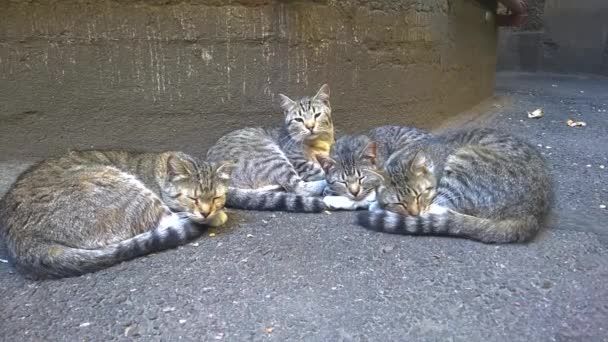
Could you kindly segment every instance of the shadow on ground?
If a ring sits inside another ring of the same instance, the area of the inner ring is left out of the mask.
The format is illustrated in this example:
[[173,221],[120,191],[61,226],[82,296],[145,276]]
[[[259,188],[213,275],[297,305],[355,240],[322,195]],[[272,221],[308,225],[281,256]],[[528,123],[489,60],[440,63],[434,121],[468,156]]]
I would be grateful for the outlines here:
[[[527,245],[493,246],[458,239],[391,236],[367,232],[353,224],[353,213],[305,214],[234,212],[229,226],[216,231],[217,235],[177,249],[139,259],[84,277],[36,283],[24,280],[0,262],[0,335],[19,341],[60,340],[225,340],[229,341],[258,340],[315,340],[348,341],[386,340],[591,341],[607,340],[608,302],[608,253],[606,241],[608,210],[599,207],[608,203],[606,175],[608,163],[608,79],[549,75],[501,74],[498,79],[497,98],[470,112],[471,117],[483,117],[482,123],[528,137],[550,160],[557,187],[556,214],[561,218],[534,242]],[[29,161],[3,162],[0,183],[2,192]],[[526,112],[542,106],[546,116],[537,120],[527,119]],[[588,122],[585,128],[567,127],[568,118]]]

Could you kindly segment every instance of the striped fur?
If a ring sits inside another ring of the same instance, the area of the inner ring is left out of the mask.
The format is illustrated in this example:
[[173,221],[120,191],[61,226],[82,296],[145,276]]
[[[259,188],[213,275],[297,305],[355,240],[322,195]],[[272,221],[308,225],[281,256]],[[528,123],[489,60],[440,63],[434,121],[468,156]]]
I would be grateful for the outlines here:
[[196,224],[186,217],[173,213],[166,213],[154,228],[122,241],[93,249],[72,247],[61,242],[35,238],[29,241],[28,245],[13,246],[12,253],[14,266],[21,272],[33,279],[55,278],[76,276],[106,268],[121,262],[152,253],[174,248],[198,237],[205,231],[205,226]]
[[396,151],[406,148],[432,137],[428,132],[405,126],[383,126],[372,129],[367,135],[346,135],[339,138],[331,150],[330,157],[320,157],[321,164],[324,168],[328,185],[324,193],[326,203],[333,209],[349,210],[368,209],[370,205],[376,202],[376,188],[383,183],[383,166]]
[[6,244],[11,263],[27,277],[38,279],[74,276],[98,270],[142,255],[175,247],[201,235],[207,226],[217,226],[227,221],[223,209],[228,169],[198,162],[189,156],[178,152],[154,153],[140,153],[120,151],[75,151],[64,156],[48,159],[25,171],[12,186],[0,202],[0,236]]
[[[422,144],[419,149],[392,161],[387,167],[389,179],[379,191],[379,205],[384,209],[358,214],[358,223],[371,230],[397,234],[416,235],[445,235],[467,238],[487,243],[525,242],[531,240],[542,227],[549,213],[552,199],[552,183],[549,172],[541,155],[534,147],[512,136],[489,129],[470,129],[438,136],[439,143]],[[416,190],[416,184],[429,175],[437,176],[436,182],[425,178],[428,184],[438,184],[428,191],[433,194],[428,205],[419,197],[424,195],[423,191],[417,196],[420,213],[411,214],[411,192]],[[424,156],[426,173],[421,171],[418,179],[411,174],[413,160],[420,155]]]
[[250,210],[271,211],[304,212],[320,212],[326,210],[327,208],[322,198],[318,197],[305,196],[281,191],[268,191],[248,189],[228,188],[227,199],[226,205],[231,208]]
[[376,159],[376,163],[379,168],[383,169],[389,161],[390,156],[396,156],[396,152],[402,149],[406,149],[410,147],[435,138],[434,136],[427,132],[413,127],[403,126],[388,125],[375,128],[369,131],[368,136],[371,140],[377,142]]
[[496,220],[466,215],[450,210],[442,214],[432,213],[425,213],[418,216],[406,216],[386,210],[378,210],[369,212],[363,212],[358,214],[358,223],[371,230],[388,233],[406,235],[429,235],[462,237],[486,243],[499,243],[522,242],[528,241],[534,237],[541,227],[541,222],[534,217],[525,217],[502,220]]
[[[302,98],[294,101],[283,95],[280,96],[282,101],[281,106],[284,112],[284,126],[269,130],[257,127],[244,128],[229,133],[220,138],[215,145],[210,148],[206,159],[213,162],[230,161],[234,164],[230,186],[234,189],[251,190],[238,193],[234,190],[229,194],[228,207],[257,210],[291,210],[318,211],[318,201],[301,197],[320,196],[325,187],[324,173],[316,159],[317,155],[329,153],[329,147],[333,144],[334,134],[329,101],[329,87],[325,84],[315,96]],[[250,191],[269,187],[274,186],[292,195],[280,195],[263,191]],[[238,198],[230,198],[232,194],[239,194]]]

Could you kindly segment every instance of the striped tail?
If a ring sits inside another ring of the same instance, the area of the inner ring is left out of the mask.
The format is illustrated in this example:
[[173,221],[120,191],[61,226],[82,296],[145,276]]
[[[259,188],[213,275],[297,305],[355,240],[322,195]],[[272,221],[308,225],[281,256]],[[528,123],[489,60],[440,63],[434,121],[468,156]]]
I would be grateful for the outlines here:
[[535,217],[525,217],[517,219],[499,220],[486,219],[462,214],[449,210],[443,213],[427,213],[416,216],[405,216],[385,210],[376,210],[374,211],[362,212],[358,214],[358,224],[370,230],[394,234],[409,235],[428,235],[451,236],[466,238],[486,243],[502,243],[523,242],[531,240],[540,229],[541,225]]
[[133,237],[101,248],[91,249],[74,248],[57,243],[42,242],[38,245],[44,253],[38,257],[32,256],[21,258],[16,258],[15,266],[32,278],[37,279],[69,277],[92,272],[144,255],[168,249],[174,248],[202,235],[205,230],[205,226],[194,223],[184,215],[176,213],[171,213],[160,220],[155,229],[139,234]]
[[229,188],[226,198],[226,206],[230,208],[250,210],[269,211],[307,212],[319,212],[326,210],[326,206],[322,198],[318,197],[305,196],[283,191],[269,191],[249,189]]

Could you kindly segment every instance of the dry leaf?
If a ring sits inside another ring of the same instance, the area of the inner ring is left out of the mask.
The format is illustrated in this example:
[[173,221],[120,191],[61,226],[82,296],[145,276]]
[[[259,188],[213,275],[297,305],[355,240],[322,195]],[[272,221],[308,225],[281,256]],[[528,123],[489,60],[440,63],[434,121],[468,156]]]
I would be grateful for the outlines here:
[[215,237],[216,235],[216,233],[209,233],[209,237]]
[[567,125],[571,127],[583,127],[587,125],[586,122],[580,121],[575,121],[570,119],[570,120],[567,121]]
[[528,112],[528,118],[540,118],[544,116],[544,113],[542,109],[540,108],[537,109],[531,112]]

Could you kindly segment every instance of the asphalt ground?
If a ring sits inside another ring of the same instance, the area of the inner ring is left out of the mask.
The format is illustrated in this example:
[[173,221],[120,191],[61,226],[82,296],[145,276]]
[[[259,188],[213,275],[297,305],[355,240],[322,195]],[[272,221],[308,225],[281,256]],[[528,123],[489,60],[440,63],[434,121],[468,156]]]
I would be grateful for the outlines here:
[[[40,282],[27,281],[0,261],[0,341],[108,341],[112,340],[173,341],[469,341],[608,341],[608,210],[600,206],[608,205],[608,79],[588,76],[561,76],[545,74],[498,74],[496,96],[471,112],[472,124],[494,126],[530,139],[548,157],[555,179],[557,198],[551,227],[530,244],[494,246],[461,239],[398,236],[373,233],[354,225],[354,213],[293,214],[232,211],[228,225],[190,244],[177,249],[144,257],[92,274],[74,278]],[[0,193],[4,192],[17,174],[32,161],[16,160],[0,162]],[[541,107],[546,115],[539,119],[528,119],[526,112]],[[586,121],[586,127],[568,127],[567,119]],[[407,124],[407,113],[394,122]]]

